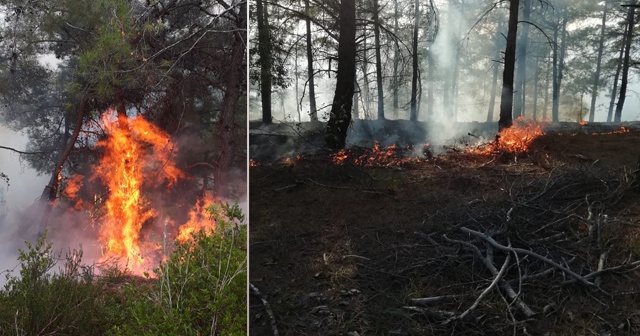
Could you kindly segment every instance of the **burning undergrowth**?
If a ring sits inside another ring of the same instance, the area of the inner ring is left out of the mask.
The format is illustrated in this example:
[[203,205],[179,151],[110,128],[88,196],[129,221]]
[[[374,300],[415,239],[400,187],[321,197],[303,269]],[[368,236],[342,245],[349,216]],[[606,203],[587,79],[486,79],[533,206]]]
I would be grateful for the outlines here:
[[206,212],[206,207],[218,201],[215,197],[208,193],[197,195],[197,191],[187,191],[189,176],[177,167],[176,158],[179,148],[166,133],[140,116],[132,118],[122,116],[114,117],[114,112],[108,111],[102,119],[101,126],[107,135],[94,146],[102,153],[99,159],[92,167],[88,175],[73,175],[64,181],[63,197],[71,204],[70,211],[84,214],[95,231],[101,251],[100,261],[116,260],[134,272],[139,274],[154,267],[168,254],[174,240],[184,242],[190,240],[190,234],[202,230],[211,230],[215,228],[215,223]]
[[[473,154],[463,150],[428,160],[411,169],[368,169],[351,164],[335,165],[325,158],[306,156],[289,165],[263,165],[252,168],[251,196],[252,200],[252,280],[269,301],[282,334],[454,334],[458,335],[553,334],[638,334],[636,277],[640,266],[637,195],[633,189],[633,175],[621,168],[636,164],[637,153],[626,156],[629,142],[637,141],[640,135],[635,132],[596,136],[589,133],[572,137],[550,132],[535,139],[517,161],[493,160],[497,152]],[[269,320],[258,300],[252,307],[252,329],[269,333]],[[291,280],[284,284],[279,276],[286,272]],[[617,161],[604,156],[615,152]],[[548,162],[538,162],[539,157],[548,158]]]

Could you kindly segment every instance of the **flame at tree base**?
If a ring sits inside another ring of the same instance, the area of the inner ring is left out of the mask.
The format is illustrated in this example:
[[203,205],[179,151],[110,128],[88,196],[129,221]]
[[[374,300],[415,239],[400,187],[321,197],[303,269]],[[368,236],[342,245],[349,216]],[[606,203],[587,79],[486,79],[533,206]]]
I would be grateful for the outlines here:
[[[155,267],[173,244],[174,239],[183,242],[187,241],[191,234],[203,229],[208,231],[215,228],[215,222],[206,211],[206,206],[216,201],[213,196],[208,195],[197,201],[196,205],[190,210],[188,222],[176,228],[173,220],[160,209],[154,208],[151,200],[169,192],[185,174],[177,168],[174,161],[177,147],[166,133],[140,116],[133,118],[122,116],[114,117],[114,111],[107,111],[102,119],[102,125],[106,131],[107,137],[95,146],[104,150],[104,154],[93,168],[93,174],[88,180],[97,180],[109,190],[102,206],[105,214],[95,220],[98,225],[98,240],[102,249],[101,263],[116,260],[135,274],[140,274]],[[82,177],[72,176],[64,193],[67,198],[76,200],[75,210],[80,210],[87,205],[76,197],[81,185]]]

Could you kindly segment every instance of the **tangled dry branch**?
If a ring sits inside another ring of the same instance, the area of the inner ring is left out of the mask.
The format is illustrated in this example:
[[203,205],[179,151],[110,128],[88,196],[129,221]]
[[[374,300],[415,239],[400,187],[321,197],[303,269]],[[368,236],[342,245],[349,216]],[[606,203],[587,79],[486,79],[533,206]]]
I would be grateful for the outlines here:
[[428,218],[425,222],[451,224],[430,232],[416,232],[430,251],[421,263],[434,274],[447,274],[448,278],[433,296],[411,299],[412,306],[404,306],[406,311],[419,314],[432,321],[439,321],[442,326],[458,323],[487,326],[499,333],[520,328],[526,329],[529,322],[544,319],[554,314],[571,298],[581,296],[595,305],[609,306],[613,297],[611,285],[615,283],[613,275],[626,273],[640,268],[640,260],[630,248],[622,229],[626,221],[618,215],[619,203],[627,196],[632,195],[633,176],[629,173],[600,170],[591,167],[583,168],[557,167],[544,176],[527,174],[503,177],[508,181],[507,198],[500,201],[477,201],[458,213],[443,211]]

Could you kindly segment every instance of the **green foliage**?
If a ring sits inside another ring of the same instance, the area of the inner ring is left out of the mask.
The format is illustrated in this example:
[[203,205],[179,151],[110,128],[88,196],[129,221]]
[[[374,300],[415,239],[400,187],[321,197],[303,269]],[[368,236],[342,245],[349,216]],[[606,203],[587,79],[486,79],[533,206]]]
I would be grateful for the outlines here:
[[100,287],[89,281],[90,277],[80,265],[82,258],[82,252],[74,250],[69,252],[66,257],[63,271],[53,274],[51,271],[56,264],[59,256],[51,252],[51,244],[45,243],[46,234],[37,240],[36,244],[27,243],[27,250],[20,249],[18,259],[21,265],[20,276],[16,277],[8,273],[4,290],[0,292],[0,330],[5,334],[9,330],[15,335],[41,335],[45,334],[74,335],[80,334],[77,329],[90,330],[104,330],[106,322],[98,319],[100,308],[98,297]]
[[70,250],[63,259],[63,266],[56,272],[52,271],[62,255],[52,252],[51,244],[46,243],[46,234],[38,239],[34,244],[28,243],[25,250],[19,250],[20,271],[18,276],[7,274],[5,287],[0,292],[0,334],[27,335],[246,335],[247,225],[240,225],[245,219],[237,205],[215,204],[207,208],[212,220],[217,220],[215,231],[195,233],[190,241],[176,244],[175,249],[169,256],[154,272],[154,277],[143,278],[132,276],[120,267],[112,265],[102,269],[99,276],[93,275],[93,268],[82,265],[82,250]]
[[203,334],[220,335],[246,335],[246,289],[247,263],[246,244],[247,230],[245,225],[236,225],[245,219],[237,205],[217,204],[208,208],[211,218],[217,220],[217,228],[211,232],[200,232],[192,236],[192,242],[176,243],[176,249],[170,256],[154,273],[157,279],[148,292],[138,292],[133,288],[128,289],[130,296],[136,298],[127,309],[127,314],[132,317],[129,324],[115,327],[111,330],[110,335],[199,335]]

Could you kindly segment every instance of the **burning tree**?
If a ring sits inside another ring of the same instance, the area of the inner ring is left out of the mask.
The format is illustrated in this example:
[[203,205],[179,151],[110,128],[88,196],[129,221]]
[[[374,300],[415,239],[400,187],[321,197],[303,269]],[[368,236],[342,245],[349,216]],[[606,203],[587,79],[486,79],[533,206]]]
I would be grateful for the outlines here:
[[[190,0],[162,1],[147,4],[117,0],[86,3],[73,0],[59,2],[43,1],[26,5],[18,1],[4,2],[7,24],[1,28],[3,36],[14,36],[11,43],[0,42],[0,54],[5,65],[0,72],[0,89],[4,105],[0,117],[14,129],[28,130],[30,141],[24,159],[41,173],[51,173],[50,181],[41,195],[47,211],[37,225],[47,225],[53,206],[63,205],[69,199],[84,200],[83,209],[90,205],[99,213],[137,206],[145,210],[130,217],[104,216],[103,221],[129,227],[128,238],[119,238],[113,243],[105,238],[104,243],[111,248],[127,246],[128,254],[135,250],[135,231],[153,219],[159,221],[161,203],[144,198],[145,188],[154,183],[172,189],[169,193],[174,200],[181,198],[171,210],[179,214],[180,222],[186,222],[189,210],[198,197],[213,189],[217,196],[234,198],[242,195],[229,187],[236,180],[243,184],[246,153],[237,149],[244,144],[246,131],[240,126],[245,119],[244,85],[246,37],[246,1],[199,2]],[[116,127],[102,119],[103,112],[112,109],[117,115]],[[45,54],[54,54],[58,60],[48,67],[39,60]],[[154,152],[154,159],[150,162],[141,158]],[[89,180],[94,169],[103,175]],[[178,141],[184,145],[179,153],[176,148]],[[192,177],[178,182],[180,176]],[[71,179],[75,174],[86,177]]]

